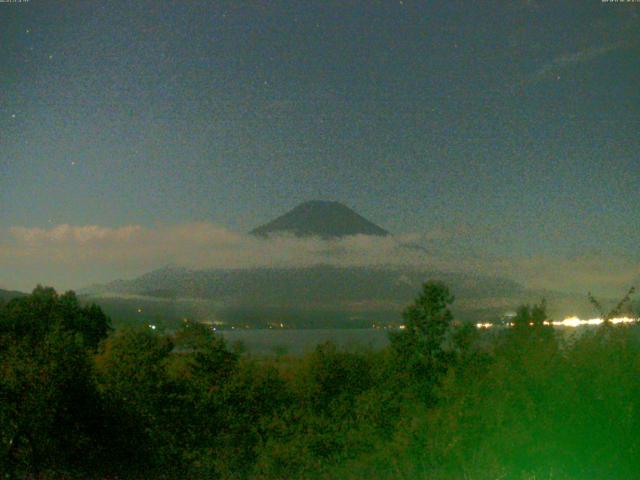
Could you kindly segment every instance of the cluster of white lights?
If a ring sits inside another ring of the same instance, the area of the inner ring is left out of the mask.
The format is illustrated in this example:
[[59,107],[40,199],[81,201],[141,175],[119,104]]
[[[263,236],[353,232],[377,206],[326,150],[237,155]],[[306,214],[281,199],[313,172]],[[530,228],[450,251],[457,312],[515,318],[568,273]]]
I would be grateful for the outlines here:
[[478,328],[490,328],[494,326],[494,324],[492,323],[477,323],[476,326]]
[[[571,317],[561,321],[549,322],[543,322],[547,325],[560,326],[573,327],[577,327],[583,325],[599,325],[605,322],[602,318],[597,318],[585,320],[582,320],[577,317]],[[622,324],[633,323],[637,321],[637,319],[626,317],[620,317],[608,320],[613,324]]]
[[[543,322],[545,326],[566,327],[575,327],[588,325],[595,326],[604,323],[603,318],[596,318],[585,320],[580,319],[574,316],[565,319],[561,321],[547,321]],[[638,319],[626,317],[621,317],[615,318],[608,320],[613,324],[628,324],[637,322]],[[484,328],[490,328],[496,326],[496,324],[490,323],[477,323],[476,327],[481,329]],[[503,324],[510,327],[514,326],[514,322]],[[528,325],[532,326],[535,324],[531,323]]]

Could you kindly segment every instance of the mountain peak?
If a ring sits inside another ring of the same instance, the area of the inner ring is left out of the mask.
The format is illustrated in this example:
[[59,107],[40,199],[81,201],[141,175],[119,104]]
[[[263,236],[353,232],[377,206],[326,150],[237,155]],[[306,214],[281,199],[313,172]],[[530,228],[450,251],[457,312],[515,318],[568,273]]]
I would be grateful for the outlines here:
[[387,231],[366,219],[345,205],[337,201],[311,200],[298,205],[288,212],[268,223],[258,227],[249,233],[262,237],[280,233],[289,233],[300,237],[315,236],[323,238],[337,238],[357,234],[383,236],[390,235]]

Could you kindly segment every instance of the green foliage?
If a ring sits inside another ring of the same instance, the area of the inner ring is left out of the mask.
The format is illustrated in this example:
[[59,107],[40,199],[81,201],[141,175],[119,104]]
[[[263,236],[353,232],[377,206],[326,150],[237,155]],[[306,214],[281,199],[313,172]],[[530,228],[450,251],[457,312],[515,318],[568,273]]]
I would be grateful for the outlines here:
[[512,320],[513,326],[508,332],[509,342],[509,347],[516,352],[527,352],[532,349],[535,350],[544,346],[553,345],[557,348],[557,344],[554,341],[554,331],[552,325],[544,325],[548,319],[546,301],[547,300],[543,299],[538,304],[530,305],[522,305],[517,308],[516,315]]
[[336,400],[350,399],[370,387],[371,383],[370,366],[364,356],[352,353],[338,351],[335,345],[329,341],[316,347],[315,351],[308,357],[306,366],[301,375],[300,396],[316,411],[325,411],[331,408],[331,404]]
[[452,359],[451,351],[446,346],[447,336],[450,331],[453,316],[449,308],[454,299],[446,286],[439,282],[429,281],[423,285],[421,294],[417,297],[414,303],[403,312],[404,329],[390,334],[391,346],[410,381],[420,387],[423,396],[428,399],[431,394],[431,389],[445,372]]
[[547,311],[546,300],[542,299],[540,303],[532,306],[530,305],[522,305],[516,310],[516,315],[513,319],[514,326],[518,332],[527,330],[531,327],[540,328],[548,318]]
[[107,335],[110,328],[109,320],[97,306],[82,307],[72,291],[59,296],[53,289],[38,286],[31,295],[16,298],[0,306],[0,471],[7,472],[8,477],[43,476],[62,471],[69,475],[88,470],[102,471],[100,456],[108,447],[104,443],[102,402],[96,387],[92,360],[90,354]]
[[167,373],[167,367],[173,343],[169,338],[156,334],[146,326],[135,329],[126,328],[118,331],[105,341],[96,359],[97,375],[101,393],[109,411],[115,419],[112,433],[116,442],[127,454],[126,460],[136,468],[143,469],[146,465],[160,466],[178,463],[175,441],[171,436],[169,425],[166,421],[175,407],[175,391]]
[[99,395],[95,387],[92,365],[80,336],[55,327],[44,335],[36,348],[28,341],[9,342],[3,343],[0,352],[2,371],[0,378],[0,470],[6,472],[11,476],[43,475],[61,468],[68,472],[99,468],[96,453],[103,448],[101,437],[100,419],[101,415]]
[[532,479],[536,478],[583,479],[635,478],[640,467],[640,333],[638,325],[607,325],[568,336],[545,325],[546,304],[519,307],[513,328],[500,332],[482,332],[469,325],[454,326],[449,308],[453,298],[444,284],[427,282],[415,302],[404,311],[405,329],[391,335],[391,347],[378,351],[344,351],[327,342],[305,356],[253,357],[229,350],[224,340],[205,325],[186,322],[172,335],[159,334],[147,326],[112,331],[105,340],[109,320],[95,307],[80,307],[74,294],[57,295],[54,290],[38,287],[31,296],[0,306],[0,470],[5,478],[91,478],[346,479]]
[[95,349],[100,341],[106,337],[111,329],[110,320],[97,305],[81,306],[74,292],[70,291],[62,295],[58,295],[54,289],[37,286],[30,295],[13,299],[5,306],[3,316],[0,320],[0,335],[7,335],[22,339],[27,339],[35,344],[41,342],[50,331],[57,328],[70,332],[80,334],[87,348]]
[[177,347],[189,353],[187,360],[189,373],[198,381],[206,382],[209,389],[213,389],[224,383],[234,372],[237,366],[238,355],[229,351],[223,338],[215,334],[209,326],[193,322],[185,321],[175,336],[175,342]]

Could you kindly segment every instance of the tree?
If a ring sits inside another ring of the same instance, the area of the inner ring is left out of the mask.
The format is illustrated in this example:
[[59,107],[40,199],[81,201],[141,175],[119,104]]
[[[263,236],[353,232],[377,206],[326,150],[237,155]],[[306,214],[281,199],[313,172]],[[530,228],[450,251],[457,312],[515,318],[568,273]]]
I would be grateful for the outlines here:
[[166,465],[171,465],[174,460],[174,439],[169,434],[167,426],[174,405],[172,385],[167,375],[167,363],[174,344],[169,338],[156,334],[147,325],[136,329],[126,328],[117,331],[104,342],[96,359],[99,388],[107,410],[112,419],[110,426],[111,441],[123,454],[119,461],[129,463],[132,470],[159,468]]
[[532,305],[524,304],[518,307],[516,311],[516,315],[513,319],[513,323],[516,331],[524,330],[529,331],[531,326],[532,327],[536,328],[544,326],[544,322],[548,319],[546,299],[542,298],[540,303]]
[[172,412],[163,419],[165,437],[176,443],[175,451],[179,454],[185,470],[181,477],[196,478],[227,478],[246,468],[245,462],[251,463],[253,447],[256,441],[251,431],[256,428],[256,421],[248,420],[251,415],[258,415],[258,403],[254,401],[248,402],[244,395],[244,389],[236,384],[240,368],[239,354],[229,351],[225,339],[206,324],[185,321],[173,337],[175,348],[170,360],[171,379],[173,383]]
[[632,286],[625,295],[611,310],[607,311],[605,309],[599,301],[595,298],[591,292],[588,293],[588,297],[590,302],[599,313],[605,324],[609,324],[612,319],[618,317],[623,314],[623,312],[631,310],[631,298],[635,292],[635,287]]
[[53,288],[38,286],[30,295],[14,299],[0,308],[0,363],[2,370],[0,377],[0,470],[19,476],[64,472],[88,472],[105,463],[99,460],[104,435],[100,426],[101,404],[94,380],[93,364],[89,354],[107,334],[110,328],[109,318],[96,306],[82,307],[73,291],[59,296]]
[[303,371],[299,374],[301,382],[301,397],[312,407],[315,412],[323,412],[329,410],[334,401],[345,401],[350,404],[356,396],[371,387],[371,367],[365,355],[338,350],[335,344],[331,342],[326,342],[317,346],[314,352],[309,355]]
[[16,339],[1,346],[2,373],[0,380],[0,470],[20,478],[32,475],[36,477],[47,472],[54,474],[60,471],[71,472],[88,472],[94,470],[102,463],[98,460],[102,439],[100,428],[100,403],[95,385],[91,360],[80,336],[56,327],[47,333],[39,344],[35,346],[29,341]]
[[86,348],[95,350],[102,339],[106,338],[111,328],[111,321],[97,305],[81,306],[77,297],[73,291],[69,291],[60,296],[53,288],[38,285],[29,296],[12,299],[4,308],[5,313],[0,322],[0,334],[8,335],[12,337],[30,341],[34,345],[41,343],[49,332],[57,328],[72,333],[79,333]]
[[401,363],[403,369],[407,370],[411,376],[426,383],[428,387],[436,383],[446,370],[452,358],[452,353],[446,348],[447,334],[450,328],[453,317],[449,307],[454,299],[447,286],[440,282],[430,280],[423,285],[421,293],[412,304],[403,311],[404,329],[390,334],[391,346]]
[[222,336],[215,334],[209,326],[199,323],[189,321],[184,323],[175,336],[176,347],[186,352],[186,358],[189,372],[197,382],[204,382],[209,390],[217,388],[233,374],[237,367],[238,355],[228,350],[226,342]]
[[121,399],[127,407],[132,409],[149,419],[155,415],[155,408],[163,403],[163,385],[167,383],[166,365],[169,354],[173,348],[173,344],[169,338],[156,335],[147,326],[136,329],[126,328],[118,331],[105,342],[97,359],[99,378],[103,391],[110,396]]

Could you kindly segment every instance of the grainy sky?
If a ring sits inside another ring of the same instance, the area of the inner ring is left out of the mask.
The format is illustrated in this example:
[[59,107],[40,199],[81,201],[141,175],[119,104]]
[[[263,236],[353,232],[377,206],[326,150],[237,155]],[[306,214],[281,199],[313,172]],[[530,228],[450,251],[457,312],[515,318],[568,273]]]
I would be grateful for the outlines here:
[[[106,0],[82,2],[32,0],[0,6],[0,287],[22,287],[37,282],[37,267],[23,268],[16,257],[31,259],[47,253],[45,246],[21,249],[21,243],[40,234],[62,241],[69,232],[103,232],[102,242],[134,230],[204,222],[243,233],[308,199],[339,200],[389,231],[455,238],[470,250],[511,257],[551,256],[564,259],[604,254],[637,266],[640,262],[640,4],[593,1],[301,1],[119,2]],[[64,285],[81,285],[97,277],[51,264],[48,271],[64,273]]]

